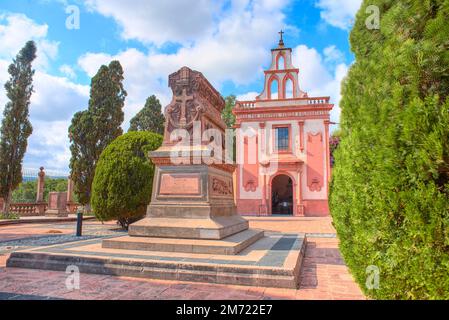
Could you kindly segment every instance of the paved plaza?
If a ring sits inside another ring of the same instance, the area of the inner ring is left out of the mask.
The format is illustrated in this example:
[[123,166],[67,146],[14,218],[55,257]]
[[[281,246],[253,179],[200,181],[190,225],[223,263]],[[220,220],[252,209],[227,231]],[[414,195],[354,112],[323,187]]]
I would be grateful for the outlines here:
[[61,245],[68,242],[79,241],[94,241],[109,237],[127,235],[114,223],[102,224],[96,221],[85,221],[83,238],[76,238],[74,234],[75,222],[13,225],[0,227],[0,299],[173,299],[365,299],[345,265],[338,250],[338,241],[330,218],[255,217],[249,217],[250,227],[256,229],[262,229],[269,233],[305,233],[307,237],[307,247],[302,267],[299,290],[291,289],[252,287],[148,279],[89,274],[80,274],[80,290],[68,290],[66,286],[67,273],[63,272],[29,269],[6,268],[6,261],[12,251],[26,250],[49,245]]

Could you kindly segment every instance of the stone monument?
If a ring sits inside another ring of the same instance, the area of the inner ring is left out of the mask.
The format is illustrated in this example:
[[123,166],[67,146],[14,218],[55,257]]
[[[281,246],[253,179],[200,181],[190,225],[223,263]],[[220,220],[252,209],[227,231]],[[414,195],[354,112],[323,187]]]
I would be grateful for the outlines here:
[[[234,164],[221,162],[225,127],[220,115],[226,103],[200,72],[184,67],[169,77],[169,84],[173,92],[173,98],[166,110],[166,119],[164,141],[162,147],[148,155],[155,166],[152,199],[147,211],[147,217],[131,225],[128,235],[104,239],[93,239],[12,252],[7,262],[7,267],[34,268],[65,271],[69,265],[78,265],[80,272],[186,281],[289,288],[298,288],[306,241],[305,234],[279,234],[271,232],[265,235],[263,231],[249,229],[248,221],[236,214],[232,174],[235,169]],[[65,194],[60,200],[67,199]]]
[[40,170],[38,174],[37,193],[36,200],[37,208],[37,212],[39,216],[43,216],[45,213],[45,209],[47,204],[44,200],[44,192],[45,178],[45,174],[44,167],[40,167]]
[[67,193],[65,192],[50,192],[49,195],[48,208],[45,212],[45,215],[48,216],[67,217],[68,216],[67,205]]
[[[188,247],[180,245],[178,241],[169,242],[165,239],[188,239],[205,240],[204,242],[198,241],[193,245],[188,246],[192,252],[212,253],[217,248],[210,245],[210,240],[220,240],[233,236],[233,242],[226,248],[221,247],[220,252],[225,251],[230,254],[236,254],[262,237],[263,231],[249,229],[248,221],[237,215],[234,199],[233,180],[234,164],[224,161],[224,138],[226,126],[221,117],[221,113],[225,105],[225,101],[200,72],[184,67],[169,77],[169,85],[173,92],[173,99],[166,109],[166,120],[163,146],[149,155],[156,167],[153,185],[152,201],[147,210],[147,217],[129,227],[129,236],[125,239],[109,239],[103,241],[103,247],[129,249],[143,248],[153,250],[184,250]],[[214,129],[215,135],[213,139],[201,139]],[[184,135],[185,141],[180,144],[179,135]],[[215,153],[210,150],[220,148],[222,152]],[[195,134],[201,138],[195,138]]]

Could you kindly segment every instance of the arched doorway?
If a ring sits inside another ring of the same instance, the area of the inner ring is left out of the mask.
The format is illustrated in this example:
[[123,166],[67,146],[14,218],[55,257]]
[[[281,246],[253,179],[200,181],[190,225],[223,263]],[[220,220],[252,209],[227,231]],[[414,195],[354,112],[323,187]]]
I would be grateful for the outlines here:
[[272,180],[271,189],[271,210],[273,215],[294,215],[293,204],[294,200],[293,189],[293,181],[287,174],[282,174],[277,176]]

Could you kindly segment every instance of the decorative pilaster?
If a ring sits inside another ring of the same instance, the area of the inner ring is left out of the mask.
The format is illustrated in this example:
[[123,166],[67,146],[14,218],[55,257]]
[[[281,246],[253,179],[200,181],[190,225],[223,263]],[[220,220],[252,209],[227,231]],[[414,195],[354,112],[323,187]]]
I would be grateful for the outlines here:
[[[267,176],[265,171],[266,171],[264,167],[262,167],[263,175],[262,196],[262,204],[259,210],[259,215],[264,216],[268,215],[267,198]],[[259,123],[260,133],[260,151],[262,160],[266,158],[265,153],[266,144],[265,137],[266,124],[265,122],[261,122]]]
[[261,130],[260,129],[261,145],[261,153],[263,159],[265,155],[266,145],[265,132],[266,124],[265,122],[258,123]]
[[299,122],[298,120],[299,130],[300,148],[301,154],[304,150],[304,120],[300,120]]
[[259,209],[259,215],[263,216],[267,216],[268,215],[267,196],[267,177],[265,167],[263,167],[263,177],[262,196],[262,203]]
[[299,169],[297,174],[298,174],[297,180],[298,182],[298,186],[297,191],[298,189],[297,210],[297,216],[304,216],[304,209],[302,191],[302,171],[303,170]]

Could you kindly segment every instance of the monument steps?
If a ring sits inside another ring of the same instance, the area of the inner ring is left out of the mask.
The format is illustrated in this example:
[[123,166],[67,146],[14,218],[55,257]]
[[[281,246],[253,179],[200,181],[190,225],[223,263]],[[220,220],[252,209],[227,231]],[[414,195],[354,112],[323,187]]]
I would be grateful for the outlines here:
[[248,229],[249,225],[248,221],[236,215],[225,217],[215,217],[207,219],[166,218],[158,218],[152,217],[141,220],[133,224],[129,228],[129,235],[133,237],[145,237],[168,238],[199,239],[220,240]]
[[156,252],[108,249],[102,248],[101,239],[93,239],[63,244],[27,249],[21,251],[13,252],[7,262],[7,267],[52,270],[65,272],[68,266],[76,265],[82,273],[87,273],[156,279],[196,282],[264,287],[290,288],[295,289],[299,288],[300,274],[307,242],[305,234],[289,235],[275,235],[269,234],[236,255],[201,254],[164,252]]
[[236,255],[249,246],[260,239],[264,236],[264,232],[259,230],[249,229],[220,240],[187,239],[136,237],[126,236],[118,238],[108,239],[103,240],[102,245],[103,248],[111,249],[132,250],[171,252],[196,253],[207,254]]

